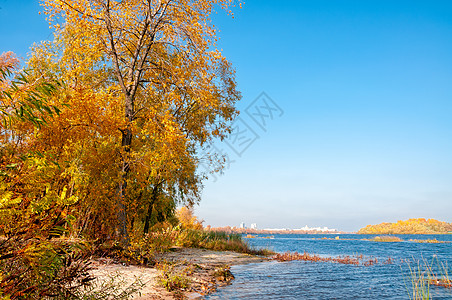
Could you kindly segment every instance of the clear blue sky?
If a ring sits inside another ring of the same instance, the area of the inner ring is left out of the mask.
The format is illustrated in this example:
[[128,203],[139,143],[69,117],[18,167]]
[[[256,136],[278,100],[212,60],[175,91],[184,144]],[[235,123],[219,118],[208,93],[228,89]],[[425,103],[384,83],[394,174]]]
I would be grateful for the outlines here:
[[[214,22],[220,30],[220,46],[237,70],[237,80],[244,99],[240,102],[241,119],[257,139],[239,155],[226,145],[220,145],[233,161],[223,174],[206,182],[202,201],[195,211],[208,225],[221,226],[257,223],[260,228],[279,227],[326,226],[344,230],[356,230],[367,224],[417,217],[434,218],[452,223],[452,1],[282,1],[248,0],[232,19],[221,12],[214,16]],[[39,7],[36,0],[0,0],[0,52],[12,50],[24,57],[32,43],[51,38],[51,32],[43,17],[37,14]],[[268,118],[263,130],[245,111],[263,91],[284,111],[275,113],[273,120]]]

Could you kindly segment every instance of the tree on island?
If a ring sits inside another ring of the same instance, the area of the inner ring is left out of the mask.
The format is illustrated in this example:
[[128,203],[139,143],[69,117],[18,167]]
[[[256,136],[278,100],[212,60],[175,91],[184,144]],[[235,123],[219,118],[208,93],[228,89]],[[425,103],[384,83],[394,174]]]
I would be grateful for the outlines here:
[[415,218],[404,221],[399,220],[399,221],[395,223],[383,223],[376,225],[368,225],[357,232],[360,234],[440,234],[452,232],[452,224],[446,222],[442,222],[434,219],[427,219],[422,218],[414,219]]

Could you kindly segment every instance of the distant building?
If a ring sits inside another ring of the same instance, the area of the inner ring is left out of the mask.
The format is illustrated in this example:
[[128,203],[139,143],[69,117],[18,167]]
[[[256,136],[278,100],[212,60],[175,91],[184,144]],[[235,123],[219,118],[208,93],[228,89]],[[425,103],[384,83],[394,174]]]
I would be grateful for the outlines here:
[[252,223],[250,228],[253,229],[257,229],[257,224],[256,223]]
[[243,221],[240,225],[240,228],[245,229],[246,227],[245,223]]
[[307,225],[301,228],[300,229],[300,230],[305,231],[309,231],[326,232],[334,232],[338,230],[334,229],[330,229],[327,227],[309,227]]

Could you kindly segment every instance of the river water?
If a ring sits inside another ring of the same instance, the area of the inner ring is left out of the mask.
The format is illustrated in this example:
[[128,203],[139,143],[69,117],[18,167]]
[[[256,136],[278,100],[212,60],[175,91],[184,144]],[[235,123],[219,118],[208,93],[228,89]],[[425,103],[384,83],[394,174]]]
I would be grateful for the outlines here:
[[[232,266],[231,271],[236,276],[231,285],[221,288],[215,293],[204,298],[206,299],[410,299],[411,281],[408,268],[417,269],[419,264],[424,267],[424,260],[438,271],[439,262],[443,263],[449,271],[449,278],[452,278],[452,243],[417,243],[408,240],[413,239],[423,240],[432,239],[452,242],[452,235],[395,235],[401,238],[403,242],[373,242],[362,239],[370,239],[374,237],[369,235],[340,235],[338,240],[332,235],[288,235],[280,234],[271,239],[265,238],[252,238],[246,239],[251,246],[258,248],[267,248],[276,252],[296,251],[300,253],[306,252],[329,257],[361,255],[371,258],[376,258],[381,262],[390,258],[395,262],[391,264],[379,264],[366,267],[328,262],[309,262],[299,261],[281,262],[273,261],[246,265]],[[452,289],[442,287],[430,286],[430,299],[452,299]]]

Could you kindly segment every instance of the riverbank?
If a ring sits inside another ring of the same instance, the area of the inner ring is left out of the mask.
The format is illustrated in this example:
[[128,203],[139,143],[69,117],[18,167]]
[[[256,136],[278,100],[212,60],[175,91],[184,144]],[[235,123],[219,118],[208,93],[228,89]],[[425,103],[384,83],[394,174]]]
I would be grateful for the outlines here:
[[[97,259],[92,261],[92,275],[96,277],[94,285],[98,287],[111,285],[118,287],[118,293],[125,296],[129,294],[131,299],[145,300],[150,299],[177,299],[186,298],[195,299],[203,295],[214,292],[219,287],[227,284],[234,278],[229,270],[229,266],[233,265],[253,263],[266,261],[266,258],[227,251],[217,251],[189,248],[173,248],[172,251],[160,254],[155,257],[156,264],[152,267],[137,266],[116,262],[111,259]],[[162,286],[162,278],[169,288],[175,287],[174,291],[170,292]]]

